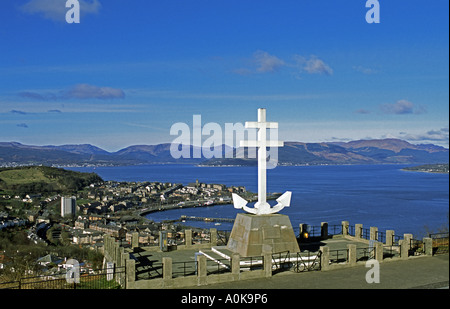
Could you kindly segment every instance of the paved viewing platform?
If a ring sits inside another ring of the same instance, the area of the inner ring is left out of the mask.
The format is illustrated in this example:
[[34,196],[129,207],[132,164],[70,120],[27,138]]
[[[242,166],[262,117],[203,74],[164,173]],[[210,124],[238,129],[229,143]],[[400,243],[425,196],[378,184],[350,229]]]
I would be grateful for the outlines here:
[[[380,283],[367,283],[366,274],[372,269],[365,263],[368,259],[368,247],[367,240],[358,239],[336,235],[331,238],[307,242],[300,242],[301,254],[304,258],[306,254],[317,255],[319,251],[326,247],[329,254],[330,268],[297,272],[292,263],[295,263],[295,255],[291,253],[288,269],[273,269],[287,262],[285,254],[271,254],[267,257],[254,258],[252,267],[246,266],[249,261],[244,258],[239,259],[241,278],[236,280],[230,277],[225,280],[220,279],[206,284],[197,284],[195,278],[199,277],[197,263],[204,263],[205,277],[215,273],[218,279],[221,273],[231,271],[233,257],[224,246],[212,246],[203,245],[201,249],[197,245],[179,250],[162,252],[156,248],[137,247],[133,250],[132,257],[135,261],[136,286],[142,288],[152,282],[160,281],[162,285],[158,288],[218,289],[374,289],[449,288],[449,254],[425,255],[411,256],[402,259],[399,252],[391,258],[384,258],[379,264]],[[170,263],[170,278],[193,281],[188,284],[164,286],[163,281],[167,274],[164,266],[166,262]],[[351,267],[349,260],[349,247],[353,247],[355,263]],[[264,264],[270,260],[270,275],[263,275],[266,270]],[[320,264],[324,259],[323,254],[315,260]],[[242,270],[247,274],[244,280]],[[250,273],[260,273],[255,277]],[[229,254],[228,261],[223,257]],[[244,271],[250,268],[254,271]],[[376,246],[373,251],[376,255]],[[148,283],[141,286],[144,281]]]
[[448,233],[431,234],[421,239],[414,238],[412,234],[397,235],[394,230],[379,231],[377,227],[366,228],[361,224],[350,225],[348,221],[342,221],[340,225],[331,225],[322,221],[320,226],[299,225],[299,232],[296,237],[300,251],[284,251],[264,250],[258,255],[243,255],[233,250],[226,232],[211,228],[204,238],[194,240],[192,230],[187,229],[183,231],[181,242],[169,242],[167,231],[160,231],[159,246],[139,246],[138,233],[133,233],[130,246],[124,248],[114,237],[104,236],[105,262],[112,263],[116,266],[126,268],[126,278],[120,282],[126,289],[154,289],[191,288],[240,289],[244,288],[259,289],[310,289],[320,288],[331,289],[356,288],[360,289],[387,288],[449,288],[449,278]]
[[386,260],[380,264],[380,283],[367,283],[365,279],[366,274],[369,269],[363,263],[354,267],[325,271],[315,271],[296,273],[291,271],[278,273],[269,278],[254,279],[214,284],[203,286],[189,287],[189,289],[412,289],[416,288],[423,289],[432,289],[449,288],[449,254],[431,256],[423,256],[412,258],[405,260]]

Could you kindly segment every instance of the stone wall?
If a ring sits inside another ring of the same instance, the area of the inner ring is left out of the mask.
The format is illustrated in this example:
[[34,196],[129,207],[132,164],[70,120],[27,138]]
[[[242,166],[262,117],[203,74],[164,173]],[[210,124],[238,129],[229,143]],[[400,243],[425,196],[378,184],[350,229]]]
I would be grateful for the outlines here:
[[140,289],[151,289],[174,288],[180,288],[192,286],[202,286],[217,283],[251,279],[264,278],[270,277],[272,274],[272,254],[264,254],[263,269],[250,271],[241,271],[240,264],[240,257],[238,254],[234,254],[231,258],[231,271],[223,274],[207,274],[207,266],[206,257],[203,255],[198,255],[197,259],[198,267],[197,273],[198,274],[184,277],[173,278],[172,269],[172,259],[168,257],[163,258],[163,278],[136,281],[133,288]]
[[[117,267],[124,267],[126,271],[126,277],[120,279],[122,286],[128,288],[147,289],[170,288],[179,288],[193,286],[199,286],[223,282],[271,277],[273,270],[273,260],[272,253],[263,253],[263,269],[247,271],[242,270],[240,264],[241,257],[237,252],[231,256],[230,269],[227,273],[213,274],[208,274],[206,256],[199,254],[197,258],[197,271],[195,275],[180,277],[173,277],[172,259],[168,257],[163,257],[163,274],[161,278],[142,280],[135,280],[135,262],[125,250],[114,238],[107,235],[104,238],[104,248],[105,262],[112,262]],[[320,228],[320,239],[335,238],[343,238],[368,245],[371,249],[370,257],[380,262],[386,261],[385,255],[387,247],[395,251],[395,256],[388,259],[406,259],[411,256],[413,240],[413,234],[395,235],[394,230],[388,230],[382,233],[376,227],[364,228],[362,224],[351,226],[348,221],[342,221],[341,234],[330,236],[328,232],[329,224],[323,221]],[[365,261],[357,261],[357,247],[354,243],[348,245],[346,249],[340,250],[344,261],[336,261],[333,257],[333,250],[326,246],[320,247],[320,262],[322,271],[346,267],[352,267]],[[191,249],[196,250],[207,249],[217,245],[217,229],[211,229],[211,242],[201,244],[193,244],[190,230],[185,230],[186,238],[186,245],[178,245],[177,250]],[[424,245],[420,249],[421,255],[432,255],[432,238],[425,238],[420,242]],[[145,247],[144,250],[159,251],[160,247]],[[131,251],[138,245],[135,236],[133,238]],[[300,233],[305,232],[307,227],[305,224],[300,224]],[[385,242],[378,241],[380,234]]]

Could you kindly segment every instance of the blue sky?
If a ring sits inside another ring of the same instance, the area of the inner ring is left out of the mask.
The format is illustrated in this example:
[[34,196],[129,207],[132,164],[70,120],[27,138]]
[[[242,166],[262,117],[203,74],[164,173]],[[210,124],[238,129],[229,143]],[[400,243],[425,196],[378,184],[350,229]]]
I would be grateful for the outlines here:
[[173,123],[182,122],[192,125],[193,114],[201,114],[202,122],[235,123],[256,120],[258,106],[267,108],[267,119],[280,123],[279,138],[286,141],[318,142],[395,137],[415,143],[432,143],[449,147],[449,4],[447,0],[420,1],[380,0],[380,24],[368,24],[365,19],[367,9],[364,0],[261,0],[257,1],[211,0],[81,0],[81,20],[79,24],[68,24],[65,20],[65,0],[2,0],[0,17],[0,141],[15,141],[27,144],[52,145],[89,143],[113,152],[133,144],[155,144],[175,140],[169,133]]

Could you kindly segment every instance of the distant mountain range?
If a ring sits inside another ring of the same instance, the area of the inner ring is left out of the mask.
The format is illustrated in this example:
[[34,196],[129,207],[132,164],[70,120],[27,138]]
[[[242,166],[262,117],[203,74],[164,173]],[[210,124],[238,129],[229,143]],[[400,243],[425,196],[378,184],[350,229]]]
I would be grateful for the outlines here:
[[[293,142],[285,142],[283,147],[278,149],[278,163],[281,165],[308,165],[331,164],[386,164],[390,163],[421,164],[422,162],[431,163],[445,163],[449,161],[449,150],[443,147],[430,144],[414,145],[399,139],[381,139],[377,140],[360,140],[348,142],[311,143]],[[244,159],[234,158],[232,159],[213,159],[203,162],[202,165],[257,165],[256,159]],[[235,154],[242,157],[242,149],[235,149]]]
[[[198,164],[210,166],[243,165],[256,165],[256,159],[247,159],[247,149],[238,148],[234,149],[227,146],[223,147],[221,154],[223,158],[215,158],[209,159],[202,155],[201,158],[186,158],[174,159],[170,152],[170,143],[154,145],[134,145],[115,152],[109,152],[90,144],[51,146],[39,146],[25,145],[15,142],[0,142],[0,166],[17,165],[123,165],[148,164],[166,164],[175,163]],[[285,146],[278,149],[278,161],[280,165],[307,165],[330,164],[378,164],[395,163],[416,164],[449,163],[449,150],[443,147],[429,144],[414,145],[399,139],[380,139],[378,140],[360,140],[348,142],[311,143],[293,142],[285,142]],[[201,152],[199,148],[188,145],[191,157],[194,151]],[[244,158],[235,157],[244,154]]]

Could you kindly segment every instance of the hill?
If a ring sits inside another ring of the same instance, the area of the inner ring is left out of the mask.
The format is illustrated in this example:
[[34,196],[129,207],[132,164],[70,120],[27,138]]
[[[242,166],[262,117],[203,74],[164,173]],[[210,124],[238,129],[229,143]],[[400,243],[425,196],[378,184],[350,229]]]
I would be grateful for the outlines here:
[[417,163],[421,164],[430,163],[444,163],[449,162],[449,150],[443,147],[429,144],[423,145],[425,144],[414,145],[399,139],[382,139],[380,140],[367,140],[353,141],[340,145],[343,147],[352,152],[368,157],[372,158],[381,163]]
[[170,150],[171,143],[163,143],[165,144],[151,145],[136,145],[127,147],[116,152],[111,154],[111,155],[115,157],[117,161],[122,162],[128,162],[131,164],[153,163],[155,164],[184,163],[189,164],[187,163],[195,164],[200,162],[205,159],[204,157],[198,158],[193,158],[192,154],[197,147],[187,146],[191,155],[191,158],[186,158],[176,159],[172,157]]
[[77,191],[90,184],[103,181],[96,173],[84,173],[71,171],[57,168],[42,166],[24,166],[26,167],[8,168],[0,168],[0,192],[22,195],[25,194],[35,194],[70,193]]
[[[80,145],[42,146],[26,145],[15,142],[0,142],[0,166],[23,165],[51,165],[56,166],[79,165],[127,165],[150,164],[170,164],[174,163],[189,164],[197,164],[207,159],[203,155],[199,158],[193,158],[194,152],[203,152],[197,147],[187,145],[191,158],[182,158],[176,159],[171,155],[170,148],[171,144],[167,143],[155,145],[135,145],[127,147],[116,152],[108,152],[98,147],[87,144]],[[222,156],[232,148],[226,146],[223,147]]]
[[[170,164],[174,163],[197,164],[212,166],[235,165],[256,165],[256,159],[248,159],[248,149],[239,148],[233,149],[227,146],[221,148],[221,158],[215,158],[205,157],[205,150],[200,158],[194,158],[193,153],[202,152],[198,147],[188,146],[190,158],[182,158],[176,159],[171,155],[169,143],[154,145],[135,145],[127,147],[116,152],[108,152],[98,147],[87,144],[81,145],[37,146],[25,145],[15,142],[0,142],[0,166],[29,165],[54,165],[58,166],[71,165],[127,165],[150,164]],[[278,149],[278,163],[284,165],[348,164],[384,164],[389,163],[418,164],[449,163],[449,150],[443,147],[430,144],[422,145],[413,145],[406,141],[398,139],[380,139],[378,140],[361,140],[344,143],[319,143],[285,142],[285,146]]]
[[[281,165],[307,165],[330,164],[383,164],[394,163],[411,164],[444,163],[449,161],[449,150],[443,147],[432,145],[414,145],[402,140],[396,139],[382,139],[380,140],[367,140],[353,141],[346,143],[317,143],[285,142],[283,147],[278,149],[278,163]],[[237,165],[256,165],[256,159],[249,159],[246,150],[239,148],[233,151],[233,158],[227,159],[213,159],[203,162],[202,165],[216,166]],[[244,152],[244,158],[238,158],[237,155],[242,155]]]

